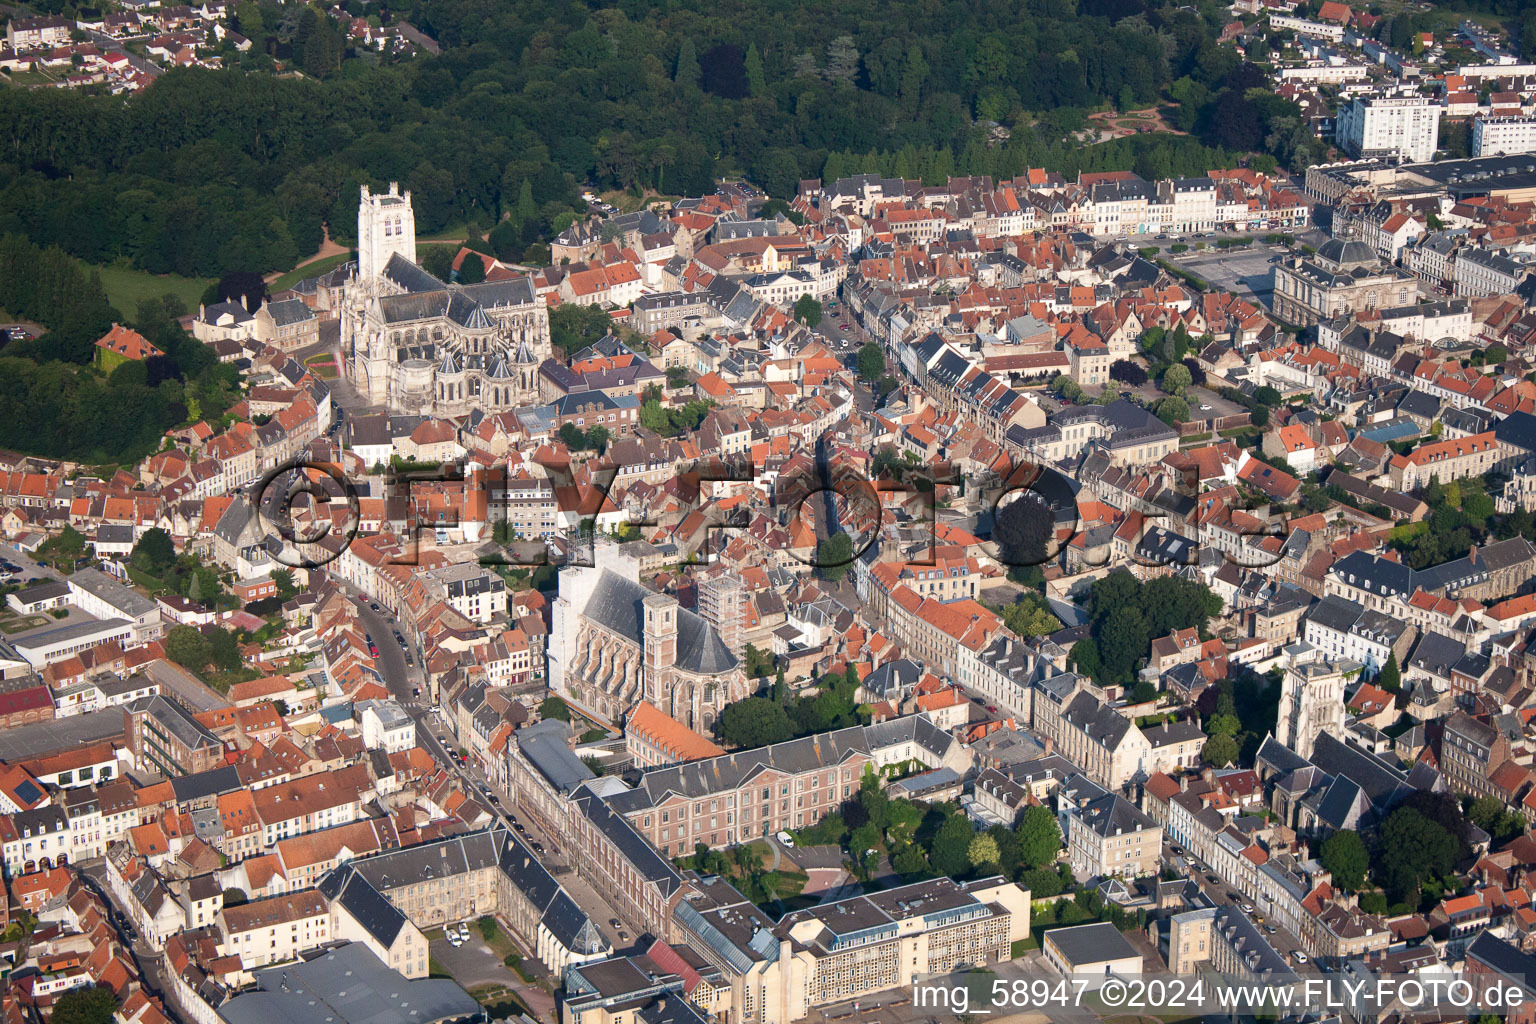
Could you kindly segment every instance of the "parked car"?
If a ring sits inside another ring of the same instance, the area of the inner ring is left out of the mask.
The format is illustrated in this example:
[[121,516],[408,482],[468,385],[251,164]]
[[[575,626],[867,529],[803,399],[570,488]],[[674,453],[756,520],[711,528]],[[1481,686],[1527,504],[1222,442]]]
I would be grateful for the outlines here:
[[1308,963],[1308,958],[1305,953],[1299,950],[1293,950],[1292,956],[1296,963],[1305,965],[1304,964]]
[[458,948],[462,944],[463,940],[459,937],[457,933],[449,930],[445,930],[445,937],[452,947]]

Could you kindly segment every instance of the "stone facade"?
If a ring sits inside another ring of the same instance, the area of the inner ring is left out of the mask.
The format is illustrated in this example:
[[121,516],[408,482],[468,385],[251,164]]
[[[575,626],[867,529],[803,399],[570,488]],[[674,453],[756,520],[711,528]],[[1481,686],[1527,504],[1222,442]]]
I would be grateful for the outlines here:
[[476,409],[497,413],[536,403],[538,365],[551,354],[547,308],[528,280],[517,278],[466,285],[444,283],[417,265],[410,195],[392,184],[388,193],[375,196],[364,186],[359,209],[359,260],[345,288],[341,316],[341,335],[349,378],[370,404],[405,413],[460,417]]

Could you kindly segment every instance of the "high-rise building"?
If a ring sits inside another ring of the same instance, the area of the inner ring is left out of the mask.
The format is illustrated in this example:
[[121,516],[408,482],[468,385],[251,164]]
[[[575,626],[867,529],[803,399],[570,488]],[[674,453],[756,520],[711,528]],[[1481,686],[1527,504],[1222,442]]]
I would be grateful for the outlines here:
[[1399,157],[1416,163],[1433,160],[1438,144],[1439,121],[1443,108],[1424,95],[1395,97],[1358,97],[1338,110],[1335,138],[1341,147],[1359,158]]

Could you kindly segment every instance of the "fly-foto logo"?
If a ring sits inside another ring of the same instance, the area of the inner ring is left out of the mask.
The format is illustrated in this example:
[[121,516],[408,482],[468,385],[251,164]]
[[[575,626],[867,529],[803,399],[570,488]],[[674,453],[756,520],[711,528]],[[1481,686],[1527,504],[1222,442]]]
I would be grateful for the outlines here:
[[[596,536],[607,531],[645,537],[663,530],[686,556],[705,563],[720,554],[735,535],[761,526],[789,556],[812,569],[851,565],[896,527],[900,529],[901,560],[912,566],[934,565],[941,518],[1000,565],[1018,569],[1065,562],[1083,572],[1117,563],[1156,566],[1197,564],[1202,550],[1215,550],[1223,560],[1244,568],[1263,568],[1282,560],[1286,524],[1256,503],[1232,511],[1220,530],[1201,538],[1198,518],[1184,505],[1194,497],[1188,482],[1168,492],[1164,507],[1152,501],[1127,510],[1112,530],[1083,531],[1077,483],[1055,469],[1021,461],[1005,473],[962,474],[952,465],[908,465],[881,476],[869,476],[864,458],[841,452],[818,464],[808,457],[762,472],[744,455],[708,456],[677,465],[668,487],[648,489],[666,497],[666,512],[613,491],[625,467],[608,464],[573,466],[564,460],[535,463],[540,475],[511,477],[503,467],[445,465],[423,469],[393,468],[383,475],[378,531],[392,533],[398,544],[380,552],[387,564],[418,565],[422,533],[477,544],[481,564],[592,566]],[[280,565],[316,569],[340,559],[363,530],[360,494],[373,489],[349,479],[337,464],[296,459],[269,470],[252,491],[254,534],[247,542],[265,545]],[[846,533],[848,544],[796,543],[791,537],[825,538]],[[1080,549],[1070,560],[1061,557],[1074,544]]]

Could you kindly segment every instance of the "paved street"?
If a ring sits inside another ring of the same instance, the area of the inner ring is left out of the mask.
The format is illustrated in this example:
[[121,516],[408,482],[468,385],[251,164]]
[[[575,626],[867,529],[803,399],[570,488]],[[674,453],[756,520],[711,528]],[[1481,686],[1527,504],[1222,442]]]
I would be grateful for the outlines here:
[[1267,306],[1271,303],[1273,291],[1273,265],[1287,253],[1286,247],[1255,244],[1249,248],[1224,250],[1210,249],[1173,256],[1170,261],[1175,267],[1208,281],[1215,288],[1255,299]]

